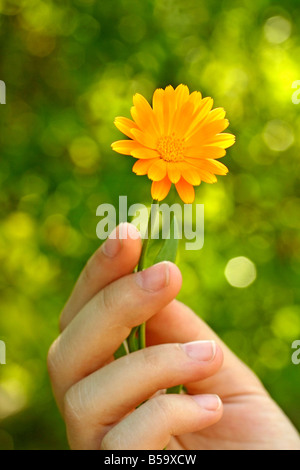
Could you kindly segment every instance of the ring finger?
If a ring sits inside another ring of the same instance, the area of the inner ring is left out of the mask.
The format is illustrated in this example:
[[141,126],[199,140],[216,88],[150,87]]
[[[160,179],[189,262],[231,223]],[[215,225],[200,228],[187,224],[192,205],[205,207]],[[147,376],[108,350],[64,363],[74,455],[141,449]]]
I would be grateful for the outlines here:
[[171,344],[151,347],[122,358],[96,372],[75,385],[66,393],[64,413],[68,426],[69,439],[73,448],[97,449],[104,435],[117,423],[140,404],[161,390],[193,381],[206,379],[217,372],[222,364],[223,357],[221,349],[214,342],[204,341],[194,343],[182,344]]
[[118,424],[109,431],[102,441],[101,450],[161,450],[167,447],[176,450],[180,449],[179,444],[170,446],[169,445],[171,437],[200,431],[216,423],[221,419],[223,412],[223,406],[220,398],[216,395],[197,395],[193,396],[181,395],[161,395],[148,401]]

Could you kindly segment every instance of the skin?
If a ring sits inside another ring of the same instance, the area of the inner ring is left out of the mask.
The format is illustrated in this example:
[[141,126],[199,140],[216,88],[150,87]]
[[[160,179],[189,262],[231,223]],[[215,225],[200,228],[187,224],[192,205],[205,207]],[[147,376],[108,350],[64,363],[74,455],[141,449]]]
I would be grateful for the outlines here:
[[[71,449],[104,450],[158,450],[166,448],[170,450],[300,450],[299,434],[250,369],[240,361],[205,323],[187,307],[174,299],[180,291],[182,279],[179,269],[171,263],[161,263],[141,273],[133,273],[141,252],[141,240],[133,226],[125,224],[95,253],[84,269],[62,314],[60,324],[61,334],[51,347],[48,356],[48,366],[55,397],[66,424]],[[131,328],[147,321],[147,348],[114,361],[113,354],[127,337]],[[180,384],[185,384],[188,393],[179,395],[165,395],[162,390]],[[120,240],[120,230],[125,238]]]

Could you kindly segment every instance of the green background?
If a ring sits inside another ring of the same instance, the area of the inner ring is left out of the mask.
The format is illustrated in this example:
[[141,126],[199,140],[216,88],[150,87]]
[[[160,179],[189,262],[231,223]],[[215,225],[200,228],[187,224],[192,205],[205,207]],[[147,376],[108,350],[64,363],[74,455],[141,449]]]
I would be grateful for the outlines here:
[[[150,99],[155,88],[182,83],[215,99],[215,104],[226,108],[237,143],[223,160],[231,171],[215,185],[202,184],[197,190],[197,202],[205,204],[205,246],[200,252],[185,252],[183,244],[178,262],[185,278],[180,298],[206,319],[239,356],[256,371],[272,395],[300,429],[299,368],[291,363],[292,342],[300,338],[300,187],[299,183],[300,107],[292,103],[292,83],[300,78],[299,62],[300,50],[300,6],[298,0],[274,1],[196,0],[56,0],[0,0],[0,78],[7,84],[7,104],[0,107],[0,339],[7,344],[7,365],[0,367],[0,449],[67,449],[64,427],[53,400],[46,369],[47,350],[57,335],[59,314],[80,271],[100,242],[96,237],[96,207],[103,202],[118,206],[118,195],[127,195],[129,204],[150,202],[150,181],[131,172],[133,158],[116,155],[109,145],[122,136],[113,126],[114,116],[129,116],[133,93],[140,92]],[[228,262],[239,255],[249,258],[256,266],[257,280],[245,289],[234,288],[226,279],[224,272]],[[280,16],[274,23],[268,19]]]

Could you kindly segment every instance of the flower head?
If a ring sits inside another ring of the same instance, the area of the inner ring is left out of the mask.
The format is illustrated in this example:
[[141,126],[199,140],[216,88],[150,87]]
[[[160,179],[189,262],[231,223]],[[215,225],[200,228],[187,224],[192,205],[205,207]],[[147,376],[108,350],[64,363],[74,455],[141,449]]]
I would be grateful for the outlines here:
[[213,100],[209,98],[203,98],[200,92],[190,93],[188,87],[180,84],[175,90],[171,85],[164,89],[156,89],[153,98],[153,109],[142,95],[136,94],[133,99],[134,105],[131,110],[132,120],[122,117],[116,118],[115,123],[116,127],[131,140],[122,140],[112,144],[113,150],[124,155],[130,155],[137,159],[132,170],[138,175],[148,175],[149,179],[153,181],[151,191],[153,199],[160,201],[167,196],[173,183],[176,187],[178,193],[184,203],[192,203],[195,198],[194,186],[200,185],[201,181],[214,184],[217,180],[216,175],[226,175],[228,171],[227,167],[217,160],[226,155],[226,149],[235,144],[235,137],[230,134],[222,133],[229,125],[229,121],[225,117],[225,112],[223,108],[213,109]]

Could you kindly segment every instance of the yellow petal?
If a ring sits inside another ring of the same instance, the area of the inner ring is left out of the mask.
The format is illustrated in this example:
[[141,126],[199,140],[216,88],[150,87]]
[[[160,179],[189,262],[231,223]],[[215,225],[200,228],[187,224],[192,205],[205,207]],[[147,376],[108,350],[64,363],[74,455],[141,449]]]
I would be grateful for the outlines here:
[[223,133],[224,134],[220,134],[213,137],[208,141],[207,140],[207,145],[217,146],[222,148],[225,149],[229,148],[230,147],[234,144],[236,140],[235,136],[231,134]]
[[203,99],[198,107],[195,112],[189,127],[186,132],[184,137],[187,142],[190,140],[193,135],[197,134],[197,133],[201,128],[213,106],[213,99],[209,97]]
[[200,177],[202,181],[212,184],[217,182],[217,180],[216,176],[212,174],[207,171],[203,170],[198,170],[199,174]]
[[153,159],[148,159],[150,160],[137,160],[132,169],[132,171],[138,175],[144,175],[148,174],[148,171],[153,162]]
[[165,161],[161,159],[156,159],[158,160],[154,160],[154,161],[151,165],[148,172],[148,177],[153,181],[160,181],[166,177],[167,171],[167,165]]
[[181,173],[178,167],[178,164],[174,162],[170,162],[167,164],[167,168],[168,176],[171,182],[175,184],[179,181],[181,177]]
[[131,130],[133,129],[137,129],[138,128],[136,124],[136,123],[131,120],[124,117],[117,117],[114,123],[117,128],[124,134],[128,137],[130,138],[134,138],[133,137]]
[[218,161],[214,160],[210,161],[206,161],[207,166],[207,170],[212,172],[217,175],[224,175],[228,174],[229,170],[228,169],[225,165]]
[[118,141],[113,143],[112,145],[112,149],[118,153],[125,155],[131,155],[133,150],[134,151],[135,151],[142,148],[141,144],[135,141],[129,140],[121,140],[123,141]]
[[162,136],[164,133],[164,97],[165,91],[162,89],[157,89],[154,94],[153,97],[153,111],[157,121],[160,135]]
[[197,111],[201,105],[202,101],[202,94],[199,92],[194,92],[190,95],[190,99],[193,103],[195,108],[195,111]]
[[186,181],[194,186],[196,186],[200,185],[201,181],[198,171],[193,167],[189,164],[184,162],[178,164],[182,176]]
[[134,120],[137,124],[141,131],[154,135],[159,136],[159,127],[156,118],[150,105],[146,99],[140,94],[136,94],[133,98],[134,107],[131,110],[131,114]]
[[210,134],[215,135],[219,134],[229,127],[229,123],[228,119],[223,119],[221,120],[217,120],[207,123],[205,122],[202,128],[202,132],[208,135]]
[[194,171],[196,171],[201,181],[203,181],[207,183],[212,183],[210,184],[217,182],[217,178],[216,178],[215,174],[227,174],[228,170],[224,165],[220,164],[221,165],[226,169],[226,172],[221,173],[219,169],[219,173],[217,172],[218,170],[212,165],[215,163],[220,163],[213,160],[209,161],[210,160],[203,160],[188,159],[189,163],[192,160],[195,162],[196,160],[196,164],[192,163]]
[[173,122],[174,115],[176,107],[176,102],[175,91],[173,87],[172,86],[168,86],[165,90],[164,99],[164,131],[165,135],[169,135],[171,131],[171,126]]
[[133,137],[134,135],[134,139],[144,146],[155,150],[157,148],[157,144],[158,140],[157,137],[142,132],[138,129],[133,129],[132,132]]
[[172,127],[173,127],[173,131],[178,139],[183,138],[190,125],[194,112],[194,106],[193,102],[189,99],[182,107],[177,109],[174,116]]
[[208,123],[216,120],[223,119],[224,119],[226,115],[226,110],[225,112],[224,108],[217,108],[213,110],[212,110],[207,117],[205,123]]
[[139,148],[135,149],[131,152],[131,154],[134,158],[141,159],[150,159],[159,158],[159,155],[157,151],[144,147],[139,144],[140,146]]
[[185,157],[193,158],[198,159],[212,159],[221,158],[225,156],[227,151],[222,148],[216,146],[208,145],[204,146],[198,145],[200,146],[196,146],[189,148],[184,149],[184,153]]
[[195,191],[193,186],[187,182],[186,182],[184,178],[180,178],[182,179],[176,184],[176,189],[180,197],[184,203],[189,204],[193,203],[195,199]]
[[209,171],[210,172],[217,175],[226,175],[228,172],[228,168],[220,162],[216,160],[200,159],[187,158],[186,161],[196,168]]
[[175,93],[176,103],[176,107],[177,109],[180,108],[188,101],[189,97],[189,88],[185,85],[181,84],[176,88]]
[[215,141],[218,134],[219,134],[229,126],[229,121],[226,119],[222,120],[214,121],[207,124],[201,125],[201,128],[189,139],[185,142],[186,147],[197,147],[202,145],[206,145],[210,144]]
[[153,199],[156,200],[161,201],[166,198],[170,190],[171,186],[171,182],[168,177],[166,177],[161,181],[152,183],[151,194]]

